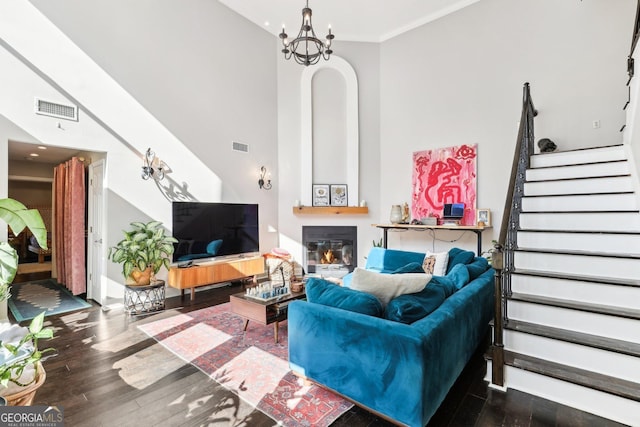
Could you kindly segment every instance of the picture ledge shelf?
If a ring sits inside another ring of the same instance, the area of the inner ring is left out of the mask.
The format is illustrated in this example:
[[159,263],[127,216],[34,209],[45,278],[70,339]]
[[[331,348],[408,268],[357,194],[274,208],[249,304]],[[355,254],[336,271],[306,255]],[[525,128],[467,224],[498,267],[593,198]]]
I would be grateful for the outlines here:
[[316,207],[308,206],[293,206],[293,214],[368,214],[368,207],[350,206],[314,206]]

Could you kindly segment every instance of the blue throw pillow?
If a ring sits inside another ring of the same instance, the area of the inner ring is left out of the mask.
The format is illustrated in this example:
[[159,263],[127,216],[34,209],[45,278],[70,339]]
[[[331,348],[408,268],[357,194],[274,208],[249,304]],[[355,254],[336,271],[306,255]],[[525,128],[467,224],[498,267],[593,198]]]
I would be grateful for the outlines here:
[[451,277],[445,276],[433,276],[427,287],[438,287],[442,289],[445,294],[445,297],[448,297],[457,291],[458,289],[453,281]]
[[416,262],[411,262],[402,267],[399,268],[391,272],[391,274],[417,273],[425,273],[424,269],[423,269],[421,264]]
[[342,287],[326,280],[318,278],[310,278],[305,285],[307,300],[310,302],[338,308],[371,316],[380,317],[384,310],[376,297],[370,294]]
[[487,258],[482,257],[476,257],[471,263],[467,264],[467,268],[469,273],[470,278],[469,279],[470,281],[474,280],[487,270],[488,270],[489,266]]
[[[430,282],[422,291],[412,294],[407,294],[399,296],[390,301],[385,310],[383,317],[390,320],[407,324],[410,324],[425,317],[437,309],[448,296],[444,287],[437,283]],[[443,276],[438,277],[443,278]]]
[[469,272],[465,264],[456,264],[447,275],[448,278],[451,279],[455,286],[458,290],[465,286],[465,285],[469,283]]
[[470,251],[466,251],[459,248],[451,248],[449,251],[449,260],[446,273],[449,274],[453,267],[459,264],[467,264],[471,262],[475,257],[475,253]]

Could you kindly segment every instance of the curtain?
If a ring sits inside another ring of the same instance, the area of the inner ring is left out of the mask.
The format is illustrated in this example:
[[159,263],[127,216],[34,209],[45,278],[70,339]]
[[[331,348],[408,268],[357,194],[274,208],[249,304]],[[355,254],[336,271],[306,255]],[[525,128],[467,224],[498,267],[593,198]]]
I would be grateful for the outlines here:
[[78,158],[74,157],[72,159],[57,166],[54,170],[54,210],[55,214],[54,237],[56,268],[58,282],[64,285],[75,295],[86,293],[85,216],[85,200],[86,196],[85,185],[85,166]]

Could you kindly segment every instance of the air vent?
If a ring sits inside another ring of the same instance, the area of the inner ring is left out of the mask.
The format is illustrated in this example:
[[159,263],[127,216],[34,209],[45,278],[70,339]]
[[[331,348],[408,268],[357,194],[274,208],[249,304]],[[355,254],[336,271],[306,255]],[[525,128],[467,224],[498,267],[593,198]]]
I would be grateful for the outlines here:
[[35,110],[36,114],[59,118],[69,120],[78,121],[78,110],[76,106],[70,105],[66,105],[52,102],[37,98],[35,98]]
[[244,152],[248,152],[248,145],[246,144],[237,142],[233,142],[233,150],[238,151]]

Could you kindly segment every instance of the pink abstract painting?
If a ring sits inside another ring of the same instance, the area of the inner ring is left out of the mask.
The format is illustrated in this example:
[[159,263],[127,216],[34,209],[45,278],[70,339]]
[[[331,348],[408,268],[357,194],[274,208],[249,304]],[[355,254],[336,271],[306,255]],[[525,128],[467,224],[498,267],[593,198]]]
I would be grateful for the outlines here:
[[411,213],[413,219],[419,219],[430,216],[441,218],[445,203],[465,203],[464,217],[461,221],[461,225],[476,225],[475,213],[477,194],[477,144],[471,144],[414,152],[413,159],[412,196]]

